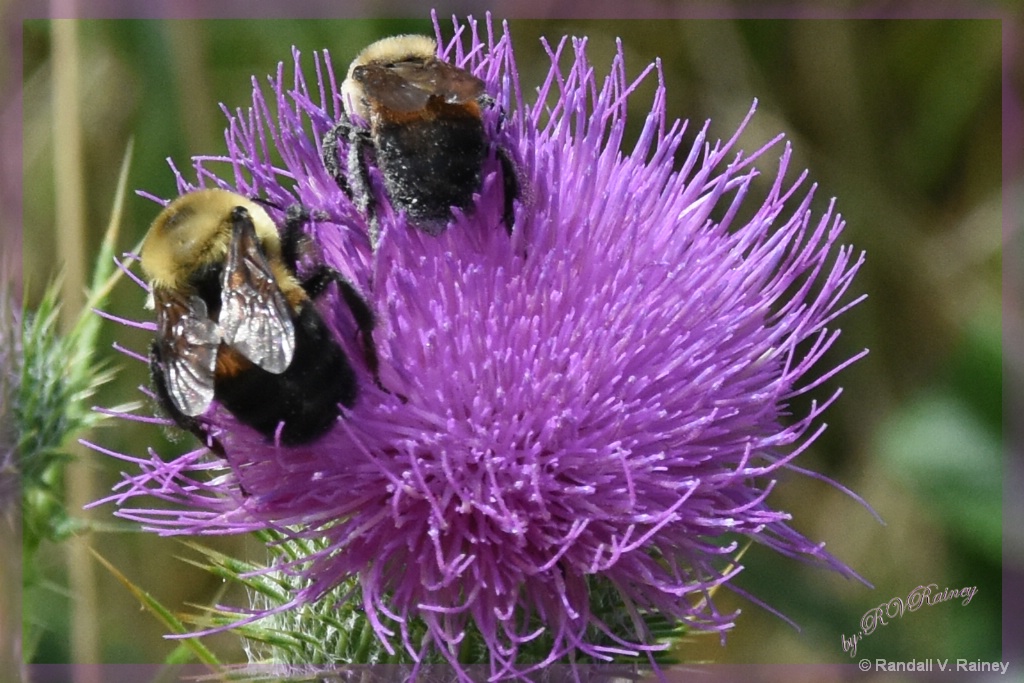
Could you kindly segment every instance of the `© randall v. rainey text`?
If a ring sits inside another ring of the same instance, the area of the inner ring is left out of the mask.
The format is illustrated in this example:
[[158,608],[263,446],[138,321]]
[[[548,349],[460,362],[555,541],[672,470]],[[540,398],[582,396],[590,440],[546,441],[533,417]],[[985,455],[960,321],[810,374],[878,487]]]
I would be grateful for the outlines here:
[[895,661],[883,659],[870,660],[866,659],[860,660],[859,667],[861,671],[890,672],[921,672],[940,671],[982,673],[982,672],[997,673],[1005,675],[1008,669],[1009,662],[957,659],[952,661],[948,659],[929,658],[920,660]]

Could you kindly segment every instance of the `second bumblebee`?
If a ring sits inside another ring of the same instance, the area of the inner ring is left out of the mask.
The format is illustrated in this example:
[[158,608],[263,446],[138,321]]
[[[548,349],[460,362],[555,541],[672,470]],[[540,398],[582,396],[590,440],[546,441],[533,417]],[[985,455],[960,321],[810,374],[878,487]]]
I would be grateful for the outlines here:
[[[473,207],[474,195],[480,191],[483,167],[493,148],[486,135],[481,108],[493,105],[480,78],[437,57],[435,40],[423,35],[401,35],[377,41],[362,51],[353,61],[341,89],[346,115],[325,138],[323,151],[325,165],[341,186],[347,190],[373,222],[375,214],[366,156],[379,167],[387,196],[396,211],[405,212],[411,224],[429,233],[440,232],[451,219],[452,206],[469,213]],[[492,151],[501,168],[504,197],[502,218],[511,233],[513,220],[513,203],[519,191],[515,170],[505,151],[497,147]],[[338,137],[349,139],[349,153],[344,172],[338,159]],[[351,115],[366,122],[368,130],[352,124]]]

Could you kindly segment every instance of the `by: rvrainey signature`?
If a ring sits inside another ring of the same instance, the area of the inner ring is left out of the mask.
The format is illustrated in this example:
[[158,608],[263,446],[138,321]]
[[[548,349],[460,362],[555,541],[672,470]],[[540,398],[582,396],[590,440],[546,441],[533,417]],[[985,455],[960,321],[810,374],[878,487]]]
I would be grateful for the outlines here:
[[865,612],[860,621],[860,631],[850,636],[840,634],[844,652],[848,652],[851,658],[856,656],[858,643],[877,629],[879,625],[887,625],[889,620],[900,618],[907,612],[914,612],[926,605],[931,606],[959,598],[963,606],[968,605],[977,591],[977,587],[948,588],[938,593],[937,584],[918,585],[905,597],[896,597]]

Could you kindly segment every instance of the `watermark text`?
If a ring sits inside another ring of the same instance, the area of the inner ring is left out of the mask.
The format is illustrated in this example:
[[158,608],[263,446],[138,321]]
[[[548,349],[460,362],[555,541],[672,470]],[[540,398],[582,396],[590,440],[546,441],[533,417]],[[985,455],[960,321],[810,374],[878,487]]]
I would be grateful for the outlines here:
[[946,659],[932,658],[917,660],[896,661],[883,659],[872,660],[867,658],[859,660],[858,667],[862,672],[923,672],[996,673],[1004,675],[1008,672],[1009,662],[959,659]]
[[898,596],[865,612],[860,621],[860,630],[852,635],[841,634],[842,649],[852,658],[856,656],[858,643],[864,638],[875,632],[879,627],[888,625],[889,621],[904,617],[905,612],[914,612],[925,606],[932,606],[956,599],[964,606],[968,605],[978,590],[976,586],[938,590],[938,585],[933,583],[915,587],[905,598]]

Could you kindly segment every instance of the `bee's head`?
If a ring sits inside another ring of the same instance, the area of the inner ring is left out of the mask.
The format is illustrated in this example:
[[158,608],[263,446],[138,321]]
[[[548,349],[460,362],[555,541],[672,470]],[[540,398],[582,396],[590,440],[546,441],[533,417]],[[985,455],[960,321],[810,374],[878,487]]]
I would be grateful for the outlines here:
[[280,239],[274,223],[262,207],[241,195],[223,189],[202,189],[181,196],[170,203],[154,220],[142,246],[140,258],[143,271],[152,286],[157,288],[178,289],[184,287],[191,274],[197,270],[217,263],[226,257],[235,221],[245,214],[252,219],[258,237],[268,257],[274,258],[280,254]]

